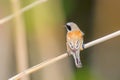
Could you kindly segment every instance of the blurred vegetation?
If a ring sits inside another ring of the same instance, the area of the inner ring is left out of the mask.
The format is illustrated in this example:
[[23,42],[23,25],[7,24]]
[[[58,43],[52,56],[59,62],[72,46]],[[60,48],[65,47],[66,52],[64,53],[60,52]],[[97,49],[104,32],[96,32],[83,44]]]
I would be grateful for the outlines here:
[[[119,20],[120,22],[119,16],[120,12],[119,10],[120,6],[120,1],[116,0],[83,0],[48,0],[47,2],[36,6],[22,14],[23,18],[24,18],[25,28],[26,40],[28,53],[29,63],[29,67],[31,67],[47,59],[49,59],[64,53],[66,52],[66,31],[64,27],[64,25],[68,22],[74,22],[79,25],[80,29],[85,33],[84,39],[84,43],[86,43],[95,39],[99,37],[120,29],[119,24],[120,26]],[[74,65],[72,58],[68,58],[60,61],[61,62],[56,63],[45,68],[32,74],[31,75],[31,80],[37,80],[41,79],[46,80],[53,80],[52,77],[56,80],[118,80],[120,79],[119,74],[120,71],[119,66],[120,68],[119,61],[119,38],[117,38],[117,39],[109,41],[100,45],[99,46],[87,49],[81,52],[81,57],[83,65],[83,68],[79,69],[77,69]],[[0,57],[0,70],[1,68],[0,75],[0,80],[5,80],[11,77],[16,74],[17,74],[15,49],[16,49],[15,45],[14,34],[15,34],[13,25],[14,26],[15,26],[13,20],[10,21],[5,23],[1,25],[0,34],[1,39],[0,40],[0,53],[4,53]],[[10,14],[12,14],[12,11],[11,2],[6,0],[0,0],[0,18],[2,18]],[[21,4],[21,8],[23,8],[28,5],[32,3],[37,0],[20,0]]]
[[[59,25],[62,26],[67,22],[72,22],[70,21],[77,23],[81,29],[85,34],[85,42],[90,41],[90,37],[88,37],[92,34],[88,34],[91,32],[92,24],[92,15],[93,0],[50,0],[52,1],[48,0],[48,1],[49,2],[38,5],[35,7],[29,10],[22,14],[24,19],[25,26],[26,26],[25,30],[26,30],[28,50],[29,62],[29,66],[32,66],[37,64],[41,62],[42,61],[40,61],[42,57],[40,57],[42,53],[40,48],[40,52],[39,49],[40,46],[41,48],[41,44],[40,45],[39,44],[36,39],[36,38],[41,42],[41,35],[45,35],[44,34],[46,30],[48,33],[45,34],[50,34],[51,34],[51,30],[52,30],[53,35],[54,33],[57,34],[55,38],[58,39],[59,43],[62,43],[62,45],[60,44],[63,48],[60,49],[63,54],[65,51],[65,47],[64,49],[63,44],[66,48],[65,43],[65,33],[64,35],[65,30],[62,30],[66,28],[62,28],[55,27]],[[79,79],[86,80],[90,80],[91,76],[89,66],[88,67],[89,59],[89,54],[86,53],[91,50],[87,49],[89,50],[82,52],[82,60],[84,67],[85,68],[80,69],[76,69],[75,65],[74,67],[74,71],[72,74],[74,73],[73,78],[73,80],[81,80]],[[21,8],[23,8],[28,5],[35,1],[33,0],[21,0]],[[38,72],[34,74],[33,73],[32,78],[35,80],[37,80],[41,74],[41,73]],[[49,26],[50,27],[45,27],[45,26]],[[45,39],[43,36],[43,40]],[[9,4],[11,4],[10,1]],[[53,53],[58,53],[56,52],[55,52]],[[38,33],[37,31],[38,29]],[[60,33],[61,35],[59,35]],[[46,44],[45,46],[47,46]],[[55,56],[54,54],[53,56]],[[41,27],[42,26],[44,27]],[[62,31],[62,34],[61,33]],[[48,36],[49,38],[49,35]],[[52,35],[51,36],[52,38]],[[73,64],[74,66],[74,63]],[[50,33],[49,32],[50,31]]]

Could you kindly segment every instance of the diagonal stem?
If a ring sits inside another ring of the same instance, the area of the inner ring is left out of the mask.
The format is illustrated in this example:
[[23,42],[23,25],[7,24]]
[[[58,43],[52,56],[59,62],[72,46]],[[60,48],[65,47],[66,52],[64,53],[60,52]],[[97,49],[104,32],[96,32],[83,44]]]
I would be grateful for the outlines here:
[[[36,1],[29,5],[25,7],[19,11],[18,10],[17,14],[21,14],[25,12],[26,11],[27,11],[36,6],[39,4],[46,2],[48,0],[36,0]],[[0,19],[0,24],[2,24],[14,18],[16,14],[12,14],[8,16],[7,16],[4,18]]]
[[118,31],[117,31],[108,35],[107,35],[103,37],[90,42],[84,45],[84,47],[85,49],[91,47],[95,45],[103,42],[113,38],[119,36],[120,36],[120,30]]
[[[28,69],[27,69],[24,71],[16,75],[9,79],[10,80],[16,80],[21,78],[22,77],[32,73],[45,67],[51,64],[63,59],[69,56],[67,55],[69,54],[65,53],[57,57],[53,58],[49,60],[47,60],[43,62]],[[95,45],[103,42],[118,36],[120,36],[120,30],[118,31],[117,31],[108,35],[107,35],[103,37],[90,42],[84,45],[84,49],[86,49]]]

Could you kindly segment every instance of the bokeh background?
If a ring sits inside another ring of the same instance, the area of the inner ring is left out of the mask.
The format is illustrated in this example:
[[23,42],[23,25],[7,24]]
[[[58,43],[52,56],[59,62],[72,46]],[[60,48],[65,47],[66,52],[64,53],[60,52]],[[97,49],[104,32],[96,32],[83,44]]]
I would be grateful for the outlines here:
[[[79,25],[80,29],[85,33],[84,39],[84,43],[86,43],[118,30],[120,29],[120,1],[118,0],[47,0],[47,2],[40,4],[25,12],[21,15],[17,16],[10,20],[2,24],[0,24],[0,80],[7,80],[7,79],[28,68],[40,63],[45,60],[53,58],[66,52],[66,31],[64,27],[67,21],[68,22],[74,22]],[[120,37],[118,37],[113,39],[97,45],[81,52],[82,61],[83,65],[83,68],[79,69],[78,69],[74,66],[74,62],[72,58],[71,57],[64,59],[46,67],[41,70],[37,71],[26,77],[21,79],[22,80],[120,80]],[[38,0],[0,0],[0,20],[5,17],[9,15],[17,12],[17,11],[34,2]]]

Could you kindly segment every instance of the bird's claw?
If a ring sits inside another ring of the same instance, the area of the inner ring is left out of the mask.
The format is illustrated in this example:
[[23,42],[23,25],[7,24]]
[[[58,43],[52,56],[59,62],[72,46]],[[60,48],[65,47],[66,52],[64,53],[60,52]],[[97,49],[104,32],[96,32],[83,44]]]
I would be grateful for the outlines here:
[[67,51],[68,56],[72,55]]
[[80,50],[84,50],[85,48],[84,49],[84,44],[82,44],[82,48],[81,46]]

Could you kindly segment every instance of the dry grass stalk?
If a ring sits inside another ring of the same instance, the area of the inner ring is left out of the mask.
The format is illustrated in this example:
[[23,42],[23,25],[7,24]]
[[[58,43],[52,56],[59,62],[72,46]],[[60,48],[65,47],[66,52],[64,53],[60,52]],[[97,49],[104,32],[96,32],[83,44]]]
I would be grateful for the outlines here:
[[[36,1],[25,7],[17,12],[19,14],[21,14],[25,12],[38,5],[39,4],[41,4],[47,1],[48,0],[36,0]],[[0,20],[0,24],[2,24],[14,18],[15,16],[15,14],[11,14],[11,15],[5,17],[1,19]]]
[[[51,64],[63,59],[67,57],[68,55],[69,54],[65,53],[59,56],[45,61],[37,65],[25,70],[25,71],[22,72],[16,75],[9,79],[10,80],[16,80],[21,78],[22,77],[34,72],[43,68]],[[90,42],[84,45],[84,49],[86,49],[95,45],[103,42],[118,36],[120,36],[120,30],[118,31],[117,31],[108,35],[107,35],[103,37]]]

